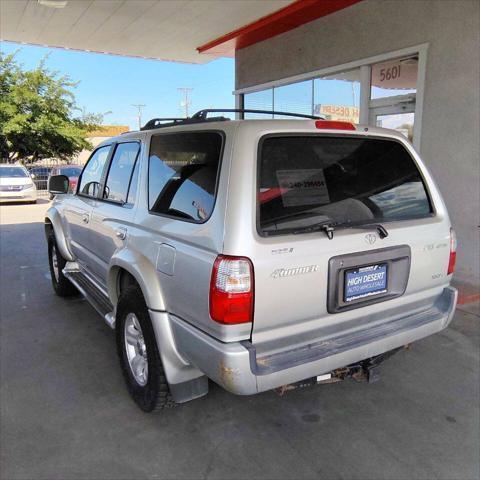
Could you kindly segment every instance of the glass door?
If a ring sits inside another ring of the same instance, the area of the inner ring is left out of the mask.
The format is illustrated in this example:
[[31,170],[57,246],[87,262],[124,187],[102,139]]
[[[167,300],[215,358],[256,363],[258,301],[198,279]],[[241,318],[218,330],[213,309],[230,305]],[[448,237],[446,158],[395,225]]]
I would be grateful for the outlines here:
[[396,130],[408,138],[410,142],[413,142],[414,123],[415,111],[415,103],[406,103],[408,104],[403,103],[395,105],[371,108],[369,114],[369,124],[374,126]]

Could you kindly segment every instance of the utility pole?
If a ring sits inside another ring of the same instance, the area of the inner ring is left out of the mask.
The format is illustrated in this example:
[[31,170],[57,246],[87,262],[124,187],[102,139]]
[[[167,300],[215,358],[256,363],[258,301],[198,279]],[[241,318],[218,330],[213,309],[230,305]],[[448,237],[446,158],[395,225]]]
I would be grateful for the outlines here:
[[189,93],[194,89],[190,87],[181,87],[177,88],[177,90],[183,93],[184,100],[180,102],[180,106],[185,108],[185,118],[188,118],[189,114],[189,107],[191,104],[191,100],[189,97]]
[[138,113],[137,118],[138,116],[138,122],[139,130],[141,129],[142,123],[142,109],[147,105],[143,104],[131,104],[131,106],[138,109]]

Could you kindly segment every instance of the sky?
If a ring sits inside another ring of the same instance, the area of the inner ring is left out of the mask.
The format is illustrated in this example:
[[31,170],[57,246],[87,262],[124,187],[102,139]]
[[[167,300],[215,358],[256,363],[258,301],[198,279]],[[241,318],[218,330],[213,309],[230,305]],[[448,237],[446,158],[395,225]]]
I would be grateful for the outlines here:
[[62,75],[66,74],[79,83],[74,92],[78,106],[91,113],[113,112],[104,116],[104,124],[127,125],[132,129],[138,129],[138,110],[131,104],[143,104],[142,123],[154,117],[184,117],[185,108],[181,107],[182,93],[176,89],[182,87],[194,88],[190,93],[191,101],[189,115],[204,108],[234,108],[235,102],[232,92],[234,88],[234,59],[221,58],[203,65],[199,65],[134,58],[25,45],[8,42],[1,42],[0,49],[5,55],[17,51],[16,59],[27,69],[35,68],[43,58],[48,55],[46,64],[49,69],[58,71]]

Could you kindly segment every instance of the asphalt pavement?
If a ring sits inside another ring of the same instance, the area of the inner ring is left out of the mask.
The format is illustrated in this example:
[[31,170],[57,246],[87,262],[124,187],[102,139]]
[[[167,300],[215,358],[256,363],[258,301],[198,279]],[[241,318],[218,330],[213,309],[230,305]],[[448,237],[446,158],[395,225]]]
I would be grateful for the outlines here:
[[342,479],[479,479],[479,374],[480,314],[477,304],[458,308],[452,325],[441,333],[418,342],[382,364],[380,381],[374,384],[358,383],[353,380],[296,390],[283,396],[270,392],[250,397],[233,396],[211,382],[209,396],[155,415],[141,413],[127,394],[117,359],[113,332],[81,297],[63,299],[55,296],[50,283],[43,226],[43,214],[49,203],[42,200],[35,206],[11,205],[0,206],[0,479],[9,479]]

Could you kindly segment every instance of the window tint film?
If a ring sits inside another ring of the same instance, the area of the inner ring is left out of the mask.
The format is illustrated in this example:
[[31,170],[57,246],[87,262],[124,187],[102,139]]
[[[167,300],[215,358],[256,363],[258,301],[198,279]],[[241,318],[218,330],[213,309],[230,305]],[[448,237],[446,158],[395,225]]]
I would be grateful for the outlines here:
[[418,168],[409,154],[401,144],[394,141],[371,139],[314,136],[290,137],[269,137],[264,140],[260,151],[258,200],[260,233],[267,234],[285,233],[321,222],[345,225],[418,218],[431,215],[432,208]]
[[110,151],[111,146],[105,146],[98,149],[93,153],[83,171],[78,192],[85,195],[96,197],[98,193],[104,167]]
[[155,213],[170,215],[185,219],[203,222],[210,216],[214,206],[217,175],[219,167],[222,144],[222,136],[218,133],[210,132],[186,133],[159,135],[152,137],[149,160],[149,210]]
[[127,195],[130,181],[139,150],[139,144],[135,142],[123,143],[117,145],[110,167],[107,178],[104,191],[103,198],[114,201],[123,203],[127,201]]

